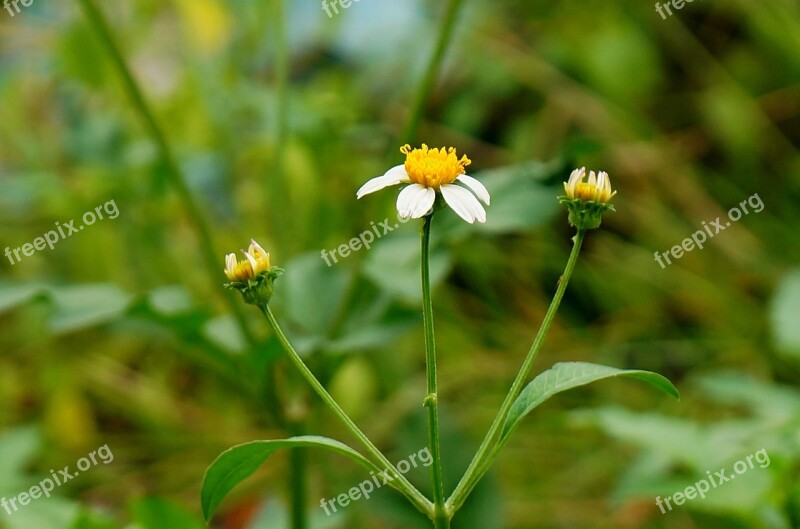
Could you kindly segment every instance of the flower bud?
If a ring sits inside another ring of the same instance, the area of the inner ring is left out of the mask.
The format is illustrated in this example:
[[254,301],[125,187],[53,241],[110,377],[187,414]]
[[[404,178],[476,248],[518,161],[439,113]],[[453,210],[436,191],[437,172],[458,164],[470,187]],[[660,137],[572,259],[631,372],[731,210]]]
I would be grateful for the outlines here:
[[225,284],[225,287],[240,291],[246,304],[267,305],[272,297],[274,290],[274,281],[282,274],[283,270],[270,264],[270,255],[254,239],[247,250],[240,250],[246,259],[238,260],[233,253],[226,255],[225,265],[225,273],[230,282]]
[[606,211],[616,211],[610,201],[617,193],[611,189],[610,179],[607,173],[602,171],[597,174],[591,171],[586,182],[586,168],[573,170],[568,181],[564,183],[565,196],[559,197],[559,202],[566,205],[569,211],[569,223],[580,230],[594,229],[600,227],[602,214]]

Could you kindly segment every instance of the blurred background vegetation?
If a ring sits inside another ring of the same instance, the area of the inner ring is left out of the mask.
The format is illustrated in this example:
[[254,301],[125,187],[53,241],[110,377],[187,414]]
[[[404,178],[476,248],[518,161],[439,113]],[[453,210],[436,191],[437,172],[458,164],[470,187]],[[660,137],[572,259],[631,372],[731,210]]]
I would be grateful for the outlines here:
[[[121,212],[15,264],[0,258],[0,495],[11,498],[104,443],[114,452],[114,462],[96,467],[11,516],[0,511],[0,527],[11,529],[199,529],[199,490],[204,470],[223,449],[242,442],[310,431],[352,441],[295,375],[257,312],[224,294],[223,256],[255,237],[288,272],[279,284],[275,309],[315,372],[393,461],[404,459],[426,443],[417,225],[411,222],[329,268],[319,256],[385,219],[395,220],[393,191],[354,201],[359,185],[401,161],[400,144],[454,145],[473,159],[472,171],[493,193],[486,226],[467,226],[449,212],[437,219],[433,266],[447,486],[452,489],[491,421],[537,329],[570,249],[571,232],[556,199],[561,183],[576,165],[608,170],[619,195],[601,230],[591,233],[559,316],[536,367],[537,373],[557,361],[578,360],[663,372],[679,386],[684,398],[675,402],[633,382],[608,382],[558,397],[520,427],[490,475],[454,522],[457,528],[788,529],[800,527],[800,175],[800,7],[795,0],[711,0],[689,4],[664,21],[649,1],[362,0],[330,18],[316,1],[135,0],[100,6],[136,84],[127,86],[86,3],[36,0],[13,17],[0,10],[0,247],[16,248],[112,199]],[[326,453],[279,454],[227,500],[214,528],[290,528],[291,490],[303,490],[304,506],[314,529],[429,526],[390,489],[327,518],[318,504],[365,479],[362,469]],[[667,496],[763,447],[772,463],[663,516],[654,497]],[[756,192],[766,205],[663,270],[653,258]],[[429,492],[426,468],[409,477]]]

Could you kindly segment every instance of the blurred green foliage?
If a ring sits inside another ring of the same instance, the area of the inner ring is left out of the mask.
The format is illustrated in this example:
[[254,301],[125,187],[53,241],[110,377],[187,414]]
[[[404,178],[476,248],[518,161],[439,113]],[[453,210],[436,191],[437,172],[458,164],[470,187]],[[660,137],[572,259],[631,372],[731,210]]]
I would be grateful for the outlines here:
[[[412,100],[435,42],[442,9],[439,2],[364,0],[330,19],[316,2],[286,2],[286,46],[281,43],[279,2],[202,0],[138,1],[101,6],[211,228],[220,276],[208,277],[197,232],[103,45],[76,3],[36,1],[14,17],[0,9],[0,250],[19,246],[111,199],[121,212],[15,264],[0,256],[0,494],[10,498],[100,445],[108,443],[116,458],[9,517],[0,510],[0,527],[15,529],[202,528],[198,498],[203,471],[222,449],[244,441],[282,437],[299,429],[344,439],[341,428],[295,376],[255,310],[246,313],[255,343],[243,336],[223,296],[223,255],[257,238],[288,273],[279,281],[275,309],[313,369],[393,460],[400,460],[426,443],[422,398],[425,385],[419,307],[417,224],[408,223],[329,268],[319,256],[386,218],[395,221],[391,191],[354,201],[357,186],[397,163]],[[664,373],[680,387],[683,400],[676,404],[630,382],[597,385],[555,398],[516,430],[493,473],[454,521],[457,528],[779,529],[800,527],[800,393],[800,233],[800,156],[800,8],[794,0],[694,2],[664,21],[648,3],[620,0],[505,1],[467,0],[414,143],[455,145],[474,161],[473,172],[493,193],[486,226],[467,226],[448,213],[436,219],[433,262],[447,487],[452,488],[494,415],[544,313],[569,250],[570,231],[554,197],[574,165],[608,170],[619,195],[601,230],[592,232],[536,371],[560,361],[587,361]],[[426,527],[425,521],[389,490],[328,519],[317,504],[363,480],[362,469],[309,451],[308,507],[313,528]],[[287,457],[275,455],[275,462],[234,493],[217,527],[259,529],[287,528]],[[663,516],[655,505],[655,495],[668,495],[763,447],[773,463]],[[664,270],[652,259],[756,192],[766,205]],[[288,92],[280,90],[281,49],[288,60]],[[428,474],[414,471],[409,477],[427,493]]]

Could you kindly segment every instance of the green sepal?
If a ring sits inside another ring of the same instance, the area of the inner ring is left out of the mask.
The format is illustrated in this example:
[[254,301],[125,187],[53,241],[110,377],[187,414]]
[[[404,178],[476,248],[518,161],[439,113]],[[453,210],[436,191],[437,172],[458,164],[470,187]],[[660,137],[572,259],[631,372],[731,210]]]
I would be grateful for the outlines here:
[[560,196],[558,199],[560,203],[567,206],[569,213],[568,219],[570,224],[577,229],[582,230],[596,229],[601,225],[602,219],[602,214],[607,211],[616,211],[614,206],[609,203],[603,203],[592,201],[587,201],[580,199],[571,199],[566,196]]
[[244,281],[236,281],[223,284],[227,288],[237,290],[241,293],[245,302],[249,304],[260,306],[269,304],[274,292],[274,283],[277,278],[283,274],[284,270],[278,267],[271,267],[270,269],[259,274],[255,278]]

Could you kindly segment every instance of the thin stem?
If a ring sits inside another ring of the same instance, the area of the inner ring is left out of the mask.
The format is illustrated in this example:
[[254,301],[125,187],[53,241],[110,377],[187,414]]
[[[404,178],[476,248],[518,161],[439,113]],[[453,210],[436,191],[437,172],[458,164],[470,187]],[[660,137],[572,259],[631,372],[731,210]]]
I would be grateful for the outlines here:
[[537,355],[552,324],[576,264],[586,232],[580,229],[573,239],[574,244],[563,274],[560,279],[557,289],[539,330],[525,360],[516,377],[498,413],[470,465],[448,501],[448,506],[453,512],[457,511],[488,469],[497,454],[495,450],[497,439],[504,425],[513,404],[522,390]]
[[369,454],[379,462],[395,479],[390,483],[406,495],[420,511],[430,516],[433,509],[431,502],[408,481],[358,427],[327,391],[307,366],[284,334],[269,306],[260,306],[261,310],[268,320],[276,336],[297,369],[322,400],[327,404],[338,418],[344,423],[347,428],[361,443]]
[[[424,218],[421,241],[421,272],[423,303],[423,313],[425,340],[427,375],[427,395],[424,403],[428,411],[428,422],[429,442],[433,458],[432,471],[434,490],[434,522],[436,527],[449,527],[449,521],[450,517],[445,505],[441,459],[438,416],[438,395],[437,368],[430,279],[430,236],[433,213]],[[439,525],[444,521],[447,525]]]
[[435,86],[436,80],[448,46],[451,41],[456,21],[464,0],[449,0],[439,30],[435,49],[431,56],[422,79],[418,87],[411,110],[409,121],[403,135],[403,142],[412,142],[420,125],[425,104]]
[[[210,230],[202,213],[185,181],[185,177],[161,128],[144,97],[142,92],[113,37],[110,27],[104,15],[97,7],[94,0],[78,0],[83,8],[89,22],[95,30],[110,54],[113,62],[123,82],[124,87],[134,107],[144,122],[159,150],[163,161],[167,168],[167,174],[183,204],[184,208],[198,235],[203,259],[212,280],[220,275],[221,266],[213,244]],[[236,297],[235,292],[226,293],[226,300],[243,335],[250,344],[256,343],[254,337],[248,326],[242,305]],[[214,291],[218,290],[218,282],[214,283]]]

